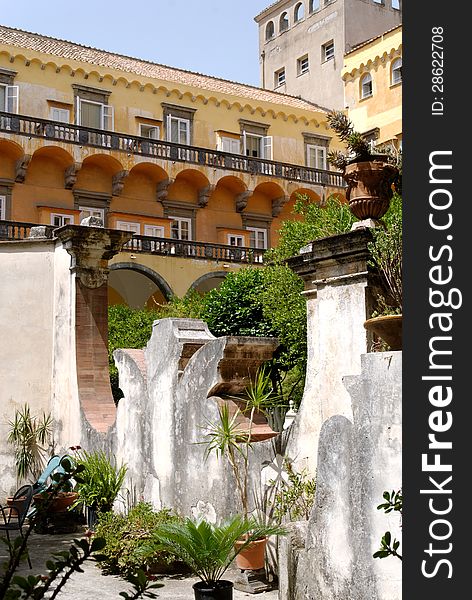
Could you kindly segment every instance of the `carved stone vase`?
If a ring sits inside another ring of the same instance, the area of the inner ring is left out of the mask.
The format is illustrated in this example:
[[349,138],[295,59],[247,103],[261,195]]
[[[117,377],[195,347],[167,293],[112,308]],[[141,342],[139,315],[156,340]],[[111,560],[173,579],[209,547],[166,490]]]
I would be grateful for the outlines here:
[[402,315],[388,315],[386,316],[382,316],[374,317],[365,321],[364,326],[368,331],[370,331],[386,342],[392,351],[402,350]]
[[350,210],[358,219],[363,220],[369,219],[378,220],[387,212],[393,194],[392,185],[394,179],[398,172],[397,168],[380,160],[373,161],[359,162],[348,164],[343,175],[343,176],[348,185],[346,197],[349,203]]

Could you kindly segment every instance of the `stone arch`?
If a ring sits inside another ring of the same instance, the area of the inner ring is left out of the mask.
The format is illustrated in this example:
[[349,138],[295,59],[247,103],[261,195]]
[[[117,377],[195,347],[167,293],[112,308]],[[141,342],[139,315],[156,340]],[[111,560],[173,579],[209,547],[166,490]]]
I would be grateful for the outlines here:
[[[189,290],[195,290],[201,292],[205,292],[209,290],[219,286],[226,277],[228,273],[227,271],[212,271],[201,276],[193,282],[189,288]],[[216,285],[211,285],[214,283]]]
[[112,193],[112,183],[113,175],[118,172],[124,170],[123,165],[114,157],[102,154],[94,154],[88,156],[83,160],[82,167],[78,173],[77,177],[76,188],[110,194]]
[[[168,302],[174,294],[170,286],[167,282],[160,274],[146,266],[135,262],[121,262],[110,265],[109,286],[109,303],[114,294],[110,291],[110,287],[124,303],[134,308],[147,308]],[[120,303],[111,301],[111,303]]]
[[157,186],[161,183],[169,180],[168,174],[160,165],[144,161],[133,166],[124,181],[122,196],[131,198],[134,200],[141,200],[155,202],[156,200]]
[[20,145],[12,141],[4,139],[0,139],[0,178],[14,180],[15,176],[16,162],[24,156],[24,150]]
[[45,146],[35,151],[32,157],[28,167],[26,175],[28,184],[57,189],[61,189],[65,187],[65,173],[67,168],[73,164],[74,160],[72,155],[61,147],[55,146]]

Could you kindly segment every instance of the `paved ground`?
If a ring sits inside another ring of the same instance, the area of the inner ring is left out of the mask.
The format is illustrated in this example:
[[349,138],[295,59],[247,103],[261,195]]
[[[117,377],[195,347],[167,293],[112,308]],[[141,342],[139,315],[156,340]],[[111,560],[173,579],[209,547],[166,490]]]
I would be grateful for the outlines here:
[[[119,593],[123,591],[131,591],[131,585],[119,577],[110,575],[103,575],[101,571],[93,561],[87,561],[84,565],[84,573],[75,573],[63,589],[58,597],[62,600],[89,600],[93,599],[108,600],[121,598]],[[28,541],[33,568],[31,572],[25,562],[19,573],[23,575],[38,574],[46,571],[45,563],[52,552],[57,552],[68,548],[72,539],[81,534],[69,534],[41,535],[33,533]],[[192,584],[199,579],[186,576],[164,577],[158,579],[163,583],[164,587],[156,590],[157,596],[160,600],[194,600]],[[233,599],[238,600],[253,598],[264,600],[278,600],[278,591],[274,590],[256,595],[234,590]],[[232,580],[237,576],[237,570],[230,570],[225,573],[225,578]],[[3,563],[6,556],[4,544],[0,544],[0,563]]]

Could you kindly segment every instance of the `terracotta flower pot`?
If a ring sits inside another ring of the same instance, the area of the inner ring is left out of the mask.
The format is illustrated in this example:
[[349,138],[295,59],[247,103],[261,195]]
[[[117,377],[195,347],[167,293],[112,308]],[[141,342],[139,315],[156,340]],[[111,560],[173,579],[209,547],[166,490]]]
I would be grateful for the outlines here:
[[402,350],[402,315],[390,315],[386,316],[381,316],[372,318],[365,321],[364,326],[367,330],[372,332],[379,337],[389,345],[392,351]]
[[360,220],[370,219],[379,220],[387,211],[393,194],[392,183],[395,177],[398,172],[397,168],[382,161],[373,161],[352,163],[347,166],[343,176],[348,185],[346,196],[349,202],[350,211]]
[[[265,560],[265,550],[267,542],[267,538],[253,541],[236,556],[236,564],[239,569],[250,570],[256,570],[264,568]],[[245,543],[243,539],[235,543],[236,550],[239,548]]]
[[[55,498],[52,501],[48,507],[48,512],[52,512],[56,513],[65,511],[74,503],[78,496],[77,492],[59,492]],[[42,494],[35,494],[33,497],[35,504],[40,504],[48,500],[44,498]]]

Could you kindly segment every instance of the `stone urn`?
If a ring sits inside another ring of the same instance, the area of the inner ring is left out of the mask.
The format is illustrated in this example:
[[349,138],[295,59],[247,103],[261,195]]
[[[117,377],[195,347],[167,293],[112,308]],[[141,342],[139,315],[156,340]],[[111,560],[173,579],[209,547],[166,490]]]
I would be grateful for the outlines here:
[[365,329],[373,333],[387,343],[391,351],[397,351],[402,350],[402,315],[385,315],[371,318],[364,322]]
[[350,210],[358,219],[363,220],[371,219],[378,220],[387,212],[393,193],[392,184],[398,172],[397,168],[381,160],[373,160],[371,161],[355,162],[347,165],[344,172],[343,176],[348,185],[346,196],[349,203]]

